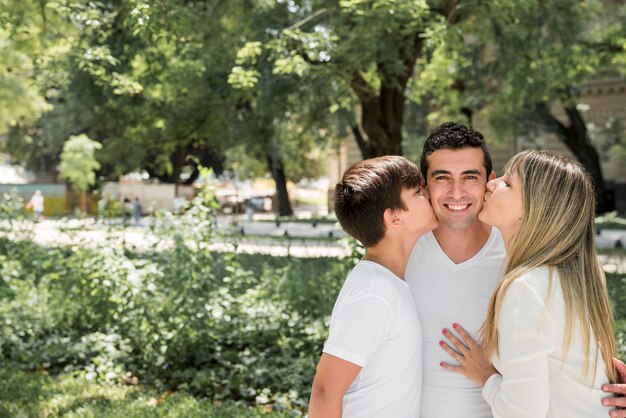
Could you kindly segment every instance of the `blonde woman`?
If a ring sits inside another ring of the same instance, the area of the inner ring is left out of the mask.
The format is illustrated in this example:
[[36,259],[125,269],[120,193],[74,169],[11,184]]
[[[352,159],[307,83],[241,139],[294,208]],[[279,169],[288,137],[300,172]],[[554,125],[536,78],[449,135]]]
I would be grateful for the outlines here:
[[595,253],[594,190],[590,179],[580,164],[568,160],[553,152],[527,151],[514,156],[505,168],[505,176],[488,182],[485,203],[479,217],[482,222],[496,227],[501,231],[507,251],[505,275],[493,293],[482,330],[483,343],[479,346],[459,324],[452,325],[460,340],[452,330],[444,329],[443,333],[451,344],[441,341],[440,345],[456,360],[455,364],[441,363],[442,367],[465,376],[482,387],[483,396],[492,409],[494,417],[585,417],[607,417],[610,409],[602,405],[601,384],[618,379],[611,360],[615,353],[612,315],[604,275]]

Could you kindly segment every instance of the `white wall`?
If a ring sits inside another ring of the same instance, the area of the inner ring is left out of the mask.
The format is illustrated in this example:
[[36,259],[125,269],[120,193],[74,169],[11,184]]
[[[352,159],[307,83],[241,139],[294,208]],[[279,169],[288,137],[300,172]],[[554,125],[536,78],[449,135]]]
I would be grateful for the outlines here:
[[[107,182],[103,189],[103,193],[107,198],[122,201],[125,197],[133,201],[135,197],[139,197],[144,212],[148,211],[152,205],[160,209],[173,210],[173,206],[175,194],[175,184],[152,184]],[[178,186],[178,196],[191,200],[194,196],[194,189],[190,186]]]

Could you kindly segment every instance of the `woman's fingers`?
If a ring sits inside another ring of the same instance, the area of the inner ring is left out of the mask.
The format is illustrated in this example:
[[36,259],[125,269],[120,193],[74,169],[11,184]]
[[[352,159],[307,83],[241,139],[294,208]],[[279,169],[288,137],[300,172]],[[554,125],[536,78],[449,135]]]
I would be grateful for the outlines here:
[[[626,395],[626,384],[604,384],[601,388],[604,392],[617,394],[618,395]],[[618,399],[622,399],[626,400],[626,397],[622,398],[615,398]],[[626,406],[626,402],[625,401],[623,406]]]
[[454,359],[458,362],[462,361],[463,356],[464,355],[455,350],[451,347],[446,342],[442,341],[440,341],[440,345],[443,349],[447,353]]
[[453,327],[454,329],[459,335],[465,344],[465,345],[471,349],[474,349],[474,347],[478,347],[478,344],[470,334],[459,324],[454,322]]
[[468,350],[469,350],[467,345],[465,344],[458,338],[449,330],[445,328],[442,332],[446,337],[456,348],[457,351],[464,355],[467,355]]

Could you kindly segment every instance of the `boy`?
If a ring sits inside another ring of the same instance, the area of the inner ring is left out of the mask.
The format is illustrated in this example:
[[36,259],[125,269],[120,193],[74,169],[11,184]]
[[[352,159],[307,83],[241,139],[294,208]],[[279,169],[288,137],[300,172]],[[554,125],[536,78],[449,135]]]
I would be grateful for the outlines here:
[[309,417],[419,417],[422,367],[421,329],[415,306],[408,286],[404,279],[405,271],[411,250],[419,237],[437,227],[437,222],[427,197],[422,194],[419,170],[412,162],[400,156],[387,156],[359,162],[347,170],[335,191],[335,211],[343,229],[366,247],[366,254],[348,276],[339,294],[331,315],[329,335],[314,379],[309,407]]

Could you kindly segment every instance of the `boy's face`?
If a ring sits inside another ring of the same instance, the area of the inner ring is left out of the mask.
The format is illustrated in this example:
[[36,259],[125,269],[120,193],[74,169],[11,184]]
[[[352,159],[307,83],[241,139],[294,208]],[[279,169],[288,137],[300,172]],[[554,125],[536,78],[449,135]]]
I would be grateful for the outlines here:
[[[482,206],[488,179],[484,163],[484,157],[481,148],[468,147],[460,149],[441,149],[434,152],[427,157],[429,166],[427,174],[428,192],[433,209],[441,225],[451,229],[467,229],[475,222]],[[495,173],[491,173],[490,178],[495,177]]]
[[406,208],[406,211],[401,211],[402,215],[405,219],[404,225],[406,225],[408,231],[417,236],[420,236],[438,227],[437,219],[428,199],[426,190],[419,187],[402,190],[401,195],[402,200]]

